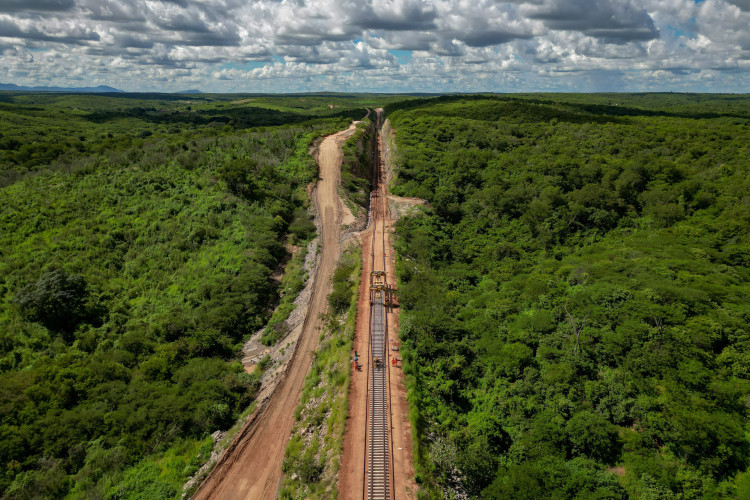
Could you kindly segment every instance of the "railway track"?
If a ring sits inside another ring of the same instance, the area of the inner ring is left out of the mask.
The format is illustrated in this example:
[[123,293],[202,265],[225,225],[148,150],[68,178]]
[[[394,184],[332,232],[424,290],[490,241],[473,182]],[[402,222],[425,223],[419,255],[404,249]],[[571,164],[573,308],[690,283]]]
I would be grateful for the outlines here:
[[[388,308],[390,304],[390,288],[386,280],[386,241],[385,228],[386,198],[379,186],[372,194],[370,206],[370,221],[373,226],[371,251],[372,269],[370,280],[370,374],[368,388],[367,428],[366,485],[364,491],[370,500],[393,499],[393,471],[391,433],[390,399],[388,375]],[[375,180],[380,177],[380,156],[376,153],[374,166]],[[382,262],[375,258],[377,253],[382,253]]]
[[385,353],[385,306],[379,298],[371,307],[371,336],[372,356],[373,360],[381,360],[372,364],[370,386],[368,458],[368,499],[390,499],[389,476],[389,446],[387,376],[387,365],[383,362]]

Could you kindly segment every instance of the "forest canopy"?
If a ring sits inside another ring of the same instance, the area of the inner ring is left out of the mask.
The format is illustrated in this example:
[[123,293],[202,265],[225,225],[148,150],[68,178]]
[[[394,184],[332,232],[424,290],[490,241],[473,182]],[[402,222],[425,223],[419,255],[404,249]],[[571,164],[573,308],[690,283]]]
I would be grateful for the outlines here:
[[[266,97],[255,95],[92,95],[0,93],[0,444],[0,498],[177,498],[185,481],[211,454],[213,431],[228,429],[253,401],[260,377],[246,374],[236,359],[244,338],[266,325],[281,296],[280,284],[270,277],[286,262],[287,246],[304,244],[313,234],[305,186],[317,177],[310,151],[315,139],[364,116],[364,106],[384,105],[394,132],[395,194],[425,198],[429,206],[397,223],[396,235],[404,362],[416,439],[417,479],[427,497],[453,492],[476,498],[743,498],[749,496],[750,297],[750,100],[746,96],[659,94],[552,94],[452,96],[419,99],[400,96],[313,94]],[[355,202],[367,204],[370,131],[365,125],[345,147],[343,187]]]
[[401,329],[413,420],[417,433],[418,478],[427,492],[452,491],[483,498],[742,498],[750,496],[748,404],[750,393],[750,179],[750,99],[745,96],[644,94],[459,96],[411,101],[386,107],[395,136],[397,177],[391,189],[394,194],[424,198],[430,205],[418,215],[400,221],[397,228],[399,292],[403,313]]
[[[244,339],[265,325],[279,298],[279,283],[271,278],[287,258],[286,244],[305,244],[315,232],[309,216],[306,185],[317,178],[317,166],[309,151],[317,138],[347,127],[353,117],[364,117],[363,102],[334,96],[282,97],[234,96],[189,98],[160,95],[117,96],[9,94],[0,95],[0,178],[0,438],[0,498],[177,498],[185,481],[211,455],[212,432],[228,429],[251,403],[259,386],[259,373],[247,374],[237,360]],[[325,102],[337,103],[333,112]]]

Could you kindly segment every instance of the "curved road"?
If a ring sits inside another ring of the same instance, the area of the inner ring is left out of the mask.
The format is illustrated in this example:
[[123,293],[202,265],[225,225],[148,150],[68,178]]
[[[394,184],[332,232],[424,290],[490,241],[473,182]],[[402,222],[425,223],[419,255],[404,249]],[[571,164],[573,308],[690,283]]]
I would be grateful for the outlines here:
[[311,354],[317,348],[320,324],[320,314],[326,309],[326,298],[330,290],[331,279],[340,253],[340,228],[343,209],[338,193],[343,142],[356,130],[353,123],[348,129],[327,137],[322,142],[319,149],[319,160],[320,179],[317,186],[316,199],[322,234],[322,251],[313,292],[303,328],[285,377],[280,383],[266,404],[258,409],[248,421],[193,497],[199,499],[269,499],[277,496],[281,478],[281,467],[286,447],[294,421],[294,412],[298,404],[305,377],[311,365]]

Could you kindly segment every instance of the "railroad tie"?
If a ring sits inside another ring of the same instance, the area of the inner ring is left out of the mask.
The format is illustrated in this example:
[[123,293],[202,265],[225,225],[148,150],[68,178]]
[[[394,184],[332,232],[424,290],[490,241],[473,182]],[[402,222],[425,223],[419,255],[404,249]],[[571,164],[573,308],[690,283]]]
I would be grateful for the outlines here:
[[371,384],[369,437],[368,498],[374,500],[389,499],[389,476],[388,419],[385,352],[386,353],[384,318],[385,310],[383,300],[379,298],[372,303],[371,318],[371,342],[373,357],[381,360],[379,367],[373,363],[371,371]]

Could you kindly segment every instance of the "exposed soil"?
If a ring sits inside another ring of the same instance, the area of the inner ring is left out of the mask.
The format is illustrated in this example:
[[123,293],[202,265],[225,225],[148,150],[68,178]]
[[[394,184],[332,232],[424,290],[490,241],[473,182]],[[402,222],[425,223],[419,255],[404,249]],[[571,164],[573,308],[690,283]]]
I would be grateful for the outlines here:
[[357,218],[346,204],[342,204],[342,218],[341,222],[342,226],[346,229],[356,226]]
[[626,473],[626,468],[622,466],[617,466],[619,467],[614,467],[608,468],[608,471],[618,476],[624,476]]
[[349,403],[338,482],[340,499],[364,499],[365,459],[366,443],[365,438],[367,403],[369,356],[369,297],[370,275],[372,268],[371,250],[372,228],[370,227],[360,234],[361,247],[363,256],[353,348],[359,355],[362,371],[351,373],[348,397]]
[[403,217],[409,216],[415,213],[418,208],[415,207],[424,206],[428,204],[425,200],[418,198],[400,197],[392,195],[388,195],[388,209],[390,218],[392,221],[396,221]]
[[[355,331],[354,348],[359,353],[363,371],[352,373],[349,391],[349,405],[339,478],[339,498],[344,499],[361,499],[365,497],[366,442],[369,366],[369,295],[370,273],[373,269],[382,270],[384,265],[388,284],[395,285],[395,256],[391,242],[391,234],[394,221],[391,217],[386,200],[390,201],[387,195],[386,170],[382,169],[378,187],[373,196],[371,210],[374,218],[379,217],[376,225],[371,224],[360,234],[363,261]],[[393,498],[398,499],[416,498],[417,487],[414,477],[411,430],[402,368],[398,349],[400,343],[398,338],[399,308],[393,307],[388,309],[388,330],[389,346],[387,364],[390,368],[388,379],[390,395],[392,462]],[[408,205],[418,205],[421,201],[410,199]],[[383,160],[383,145],[381,141],[378,147]],[[377,110],[379,125],[382,110]],[[375,243],[373,246],[373,233],[375,229]],[[391,364],[395,357],[397,365]]]
[[[323,139],[318,152],[320,175],[315,198],[322,243],[322,250],[309,304],[300,329],[298,340],[292,349],[288,363],[275,374],[278,384],[270,394],[261,394],[257,410],[249,418],[235,439],[221,456],[213,470],[193,497],[197,499],[258,499],[273,498],[277,495],[282,474],[281,466],[285,450],[294,421],[294,412],[298,404],[305,377],[311,365],[311,356],[317,346],[320,326],[320,316],[325,310],[332,275],[340,253],[341,224],[343,215],[343,204],[339,198],[338,191],[342,156],[341,145],[355,130],[355,124],[348,129]],[[281,343],[289,343],[286,338]]]

